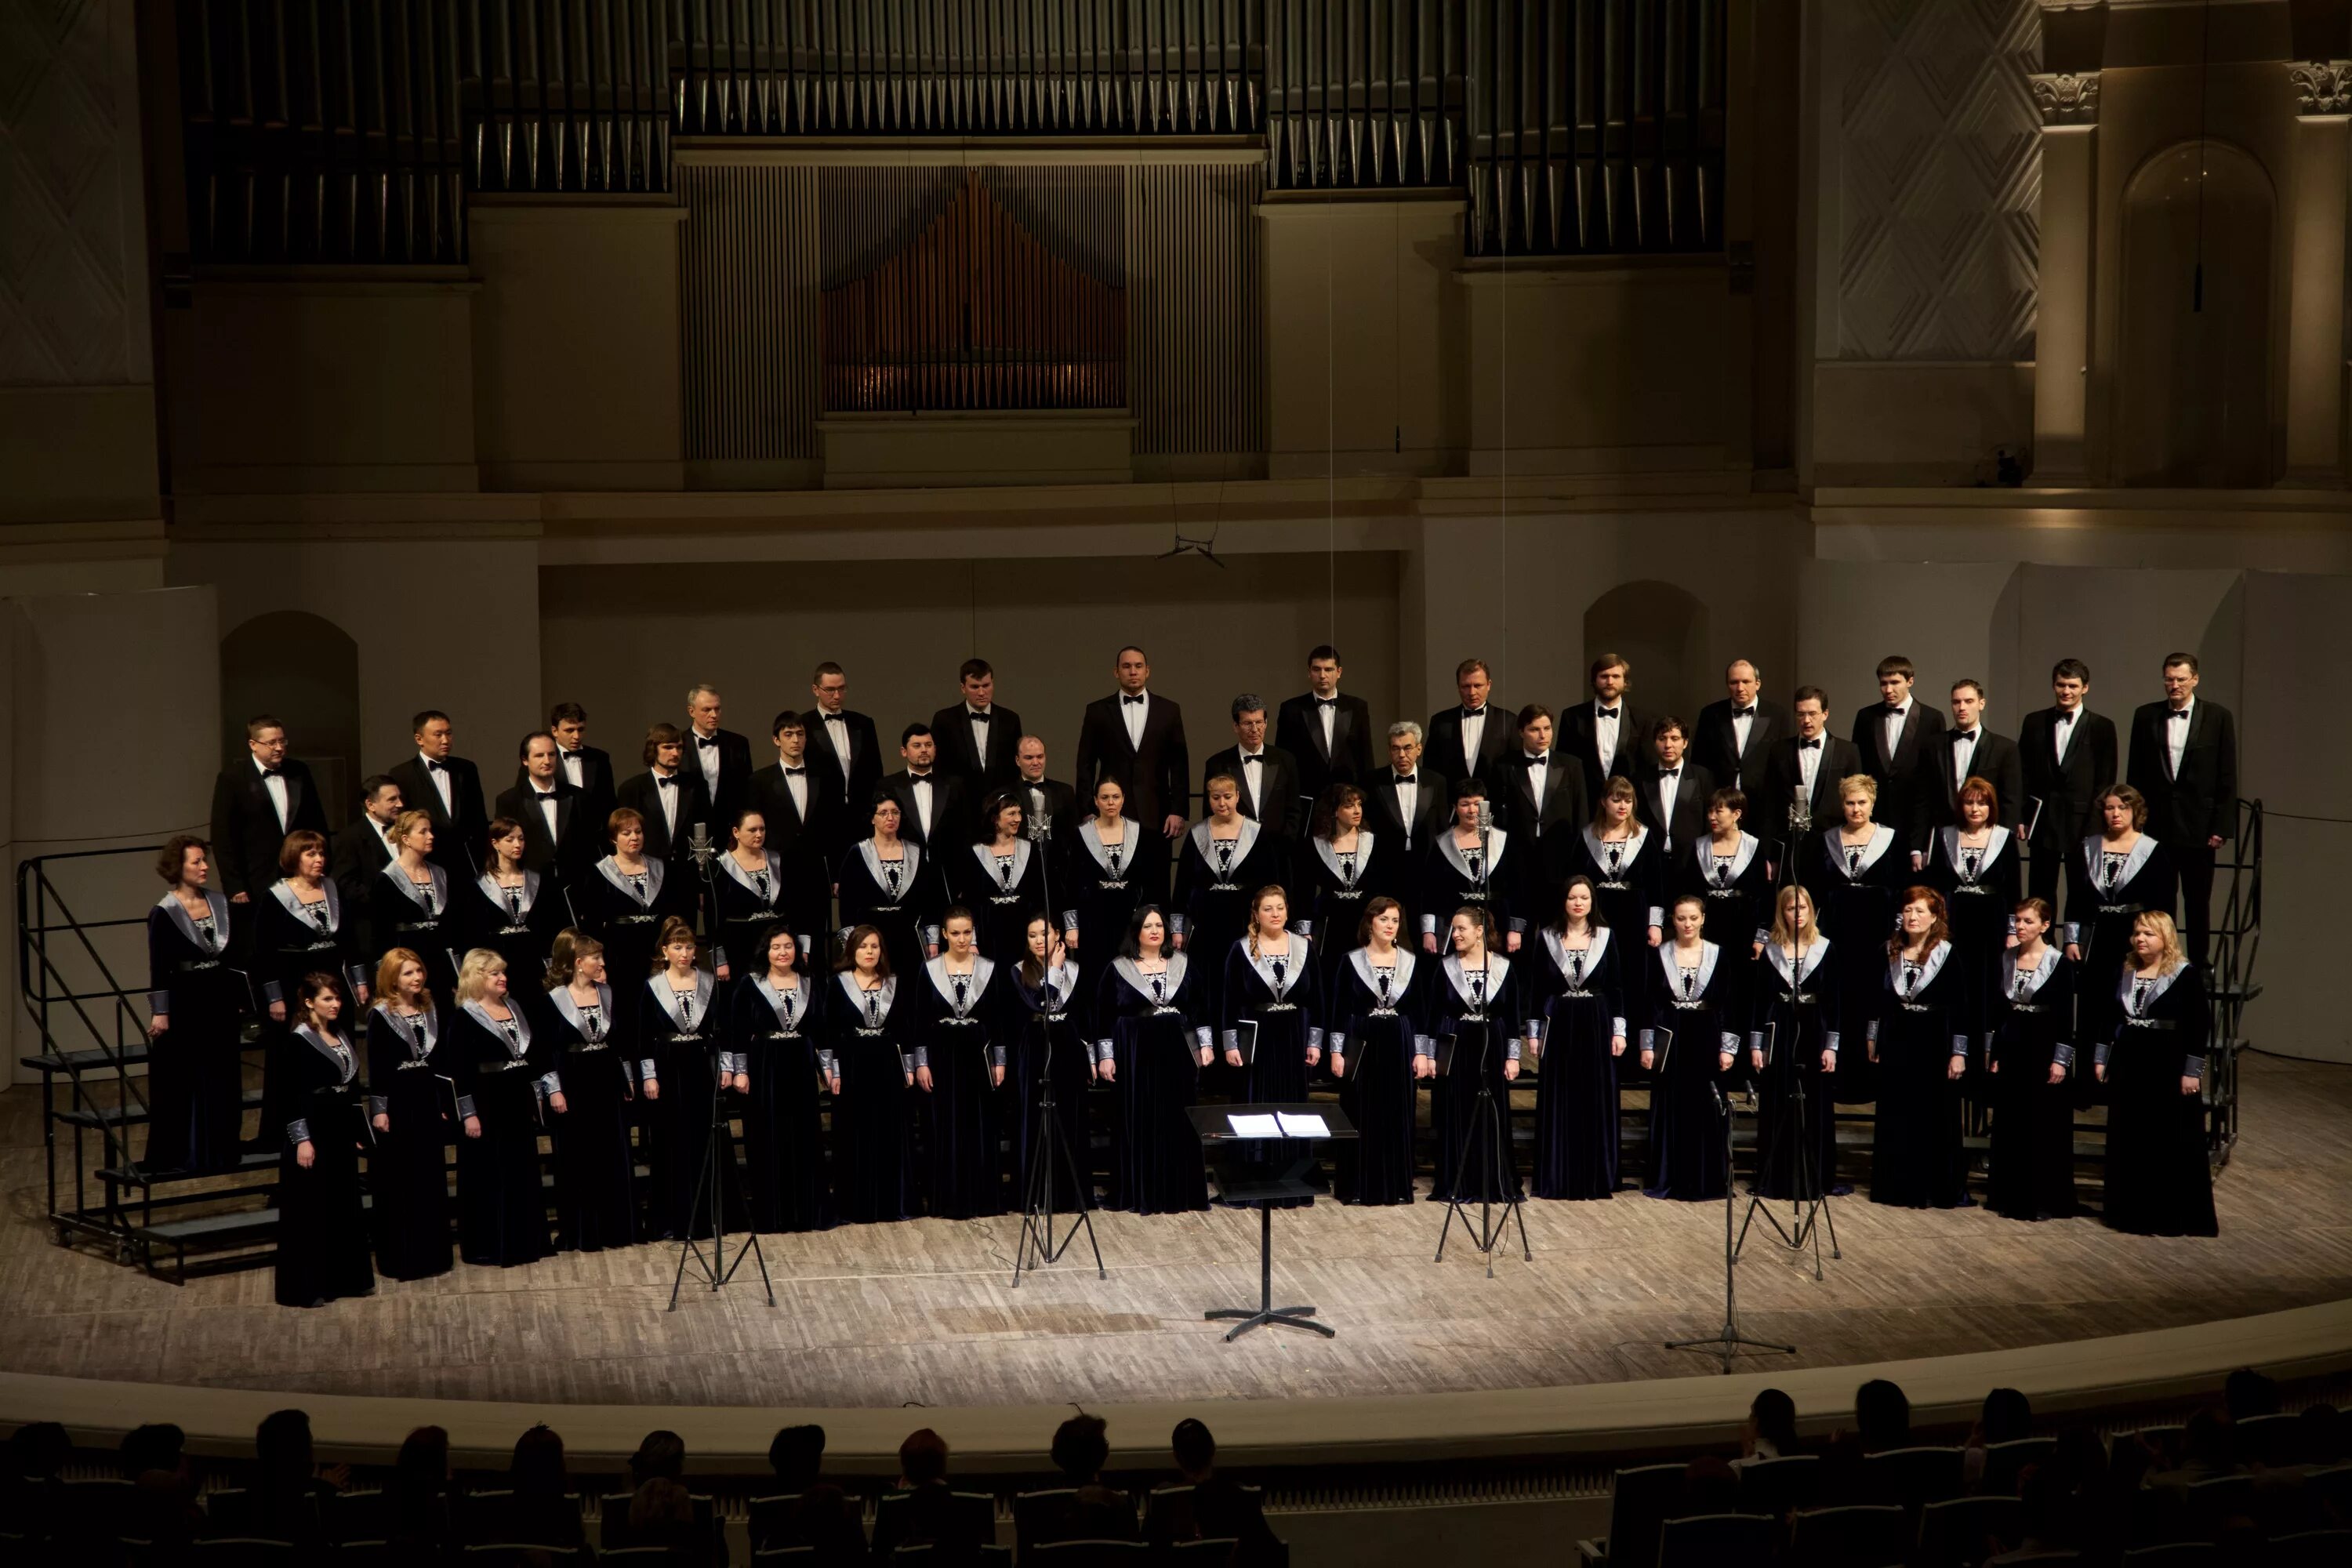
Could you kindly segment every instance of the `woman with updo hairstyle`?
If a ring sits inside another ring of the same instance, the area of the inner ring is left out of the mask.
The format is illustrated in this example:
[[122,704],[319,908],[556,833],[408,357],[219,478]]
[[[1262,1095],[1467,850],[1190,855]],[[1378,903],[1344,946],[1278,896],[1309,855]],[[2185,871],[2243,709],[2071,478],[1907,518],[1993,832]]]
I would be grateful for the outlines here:
[[1138,862],[1149,858],[1147,827],[1124,815],[1126,791],[1117,779],[1106,776],[1094,786],[1091,815],[1077,826],[1057,875],[1066,910],[1061,918],[1068,950],[1080,963],[1084,993],[1091,998],[1103,973],[1117,958],[1118,943],[1150,879]]
[[1098,984],[1094,1012],[1097,1077],[1114,1086],[1112,1205],[1142,1215],[1202,1210],[1208,1206],[1203,1162],[1188,1110],[1198,1100],[1201,1070],[1212,1060],[1213,1014],[1204,1000],[1200,961],[1173,949],[1170,919],[1156,902],[1138,905],[1124,937]]
[[455,1080],[461,1075],[445,1041],[446,1016],[427,987],[425,963],[415,952],[395,947],[384,954],[376,970],[373,1003],[365,1022],[371,1121],[375,1134],[367,1171],[378,1266],[385,1277],[406,1281],[448,1273],[452,1260],[446,1166],[450,1139],[461,1135]]
[[428,989],[443,995],[454,991],[457,983],[455,948],[459,940],[448,874],[432,859],[437,836],[429,813],[413,808],[403,811],[394,820],[387,837],[394,851],[375,880],[371,903],[377,961],[395,945],[417,952],[426,963]]
[[1981,995],[1949,940],[1948,912],[1941,895],[1924,886],[1913,886],[1903,896],[1895,934],[1883,942],[1878,971],[1884,985],[1866,1030],[1869,1056],[1879,1066],[1870,1194],[1874,1204],[1916,1208],[1950,1208],[1969,1205],[1959,1085],[1982,1016]]
[[[1535,953],[1522,955],[1528,979],[1529,1008],[1541,1018],[1532,1193],[1538,1198],[1566,1200],[1608,1199],[1618,1184],[1621,1134],[1618,1066],[1629,1044],[1623,965],[1625,958],[1613,931],[1601,922],[1596,891],[1589,875],[1570,877],[1561,890],[1559,913],[1543,927]],[[1637,962],[1648,958],[1647,949],[1636,947]]]
[[[2133,785],[2117,784],[2102,792],[2092,803],[2098,830],[2077,844],[2068,860],[2063,938],[2064,954],[2078,966],[2081,1044],[2112,1039],[2121,1021],[2117,980],[2131,959],[2131,933],[2140,914],[2153,910],[2171,915],[2177,905],[2180,882],[2168,848],[2143,830],[2149,811],[2145,798]],[[2078,1106],[2105,1099],[2103,1082],[2093,1072],[2074,1074]]]
[[[666,920],[691,914],[697,899],[691,878],[673,875],[669,863],[647,853],[644,817],[635,810],[623,805],[608,814],[605,832],[612,852],[597,861],[572,891],[582,929],[603,942],[620,1024],[635,1028],[648,995],[644,981],[661,965],[658,937]],[[650,1100],[640,1100],[641,1116],[654,1109]]]
[[1093,1189],[1087,1105],[1096,1073],[1090,1021],[1092,998],[1052,916],[1042,912],[1031,916],[1024,930],[1024,952],[1012,976],[1022,1026],[1016,1038],[1007,1092],[1013,1098],[1008,1113],[1020,1194],[1032,1191],[1042,1083],[1050,1070],[1054,1086],[1054,1112],[1070,1165],[1056,1161],[1052,1173],[1055,1209],[1065,1213],[1080,1207],[1081,1190],[1090,1205]]
[[1641,1061],[1656,1078],[1651,1095],[1651,1173],[1644,1190],[1648,1196],[1685,1201],[1721,1201],[1729,1179],[1722,1115],[1717,1097],[1738,1080],[1743,1025],[1747,1022],[1749,963],[1743,955],[1704,940],[1705,900],[1686,893],[1669,907],[1672,936],[1645,959],[1652,1023],[1639,1033]]
[[564,894],[552,871],[545,874],[524,868],[525,837],[523,826],[514,818],[499,816],[488,824],[486,858],[480,875],[453,889],[459,948],[489,948],[506,960],[509,974],[530,981],[545,971],[551,943],[570,920]]
[[1988,1161],[1988,1206],[2008,1217],[2028,1221],[2072,1216],[2076,1211],[2073,1148],[2074,1105],[2068,1077],[2076,1069],[2079,1044],[2074,1035],[2076,968],[2053,944],[2053,910],[2038,896],[2013,903],[2010,917],[2018,942],[1998,959],[1998,977],[1988,1000],[1984,1058],[1993,1116]]
[[[1758,1193],[1769,1198],[1805,1201],[1850,1190],[1837,1181],[1834,1089],[1850,1028],[1844,1022],[1843,967],[1856,960],[1822,934],[1812,897],[1801,883],[1780,889],[1764,952],[1753,966],[1751,1008],[1746,1026],[1748,1059],[1758,1085]],[[1880,954],[1874,948],[1862,953],[1857,962],[1875,973]],[[1858,1035],[1866,1019],[1856,1019],[1850,1032]]]
[[870,924],[883,933],[892,973],[908,977],[939,949],[940,920],[946,906],[946,889],[939,865],[923,847],[903,837],[903,811],[898,797],[877,787],[869,804],[870,834],[850,846],[838,863],[835,875],[842,928]]
[[781,921],[769,926],[757,941],[755,958],[732,984],[726,1008],[728,1042],[734,1054],[746,1149],[751,1224],[762,1233],[817,1231],[834,1224],[823,1142],[821,1090],[838,1087],[838,1072],[829,1051],[820,1050],[819,982],[804,966],[799,938]]
[[2135,918],[2130,933],[2130,955],[2117,982],[2117,1022],[2113,1038],[2099,1047],[2095,1071],[2111,1090],[2103,1219],[2113,1229],[2151,1237],[2213,1236],[2219,1233],[2212,1194],[2203,1081],[2212,1028],[2210,1003],[2201,971],[2186,958],[2173,918],[2161,910],[2146,910]]
[[745,805],[733,810],[725,829],[726,848],[713,858],[710,883],[717,924],[711,964],[719,979],[730,982],[759,972],[762,965],[761,940],[768,928],[785,918],[789,889],[782,857],[768,846],[766,816],[757,805]]
[[491,949],[467,952],[460,967],[446,1047],[458,1068],[457,1089],[462,1131],[458,1143],[459,1255],[469,1264],[504,1268],[534,1262],[552,1252],[537,1142],[543,1118],[551,1126],[569,1106],[545,1036],[535,1034],[518,997],[512,996],[505,961]]
[[1298,906],[1292,913],[1289,928],[1314,942],[1318,983],[1328,995],[1338,984],[1339,968],[1358,945],[1365,910],[1372,899],[1403,891],[1410,868],[1400,847],[1366,826],[1367,803],[1362,790],[1353,784],[1339,783],[1328,787],[1318,802],[1307,847],[1294,857],[1293,873]]
[[281,878],[265,889],[255,890],[247,918],[255,919],[258,934],[255,981],[260,987],[263,1004],[272,1020],[292,1027],[291,995],[304,976],[314,971],[337,974],[362,1006],[369,1000],[368,972],[358,939],[357,922],[344,908],[339,889],[327,873],[327,840],[320,832],[299,828],[286,836],[278,857]]
[[[725,1006],[729,994],[699,963],[698,939],[684,918],[666,917],[658,935],[662,968],[640,984],[641,1074],[656,1121],[653,1195],[655,1221],[666,1241],[709,1234],[709,1177],[704,1167],[707,1154],[719,1169],[726,1229],[740,1231],[746,1227],[730,1126],[736,1058],[727,1041]],[[722,1113],[714,1117],[714,1095]]]
[[2011,937],[2010,918],[2022,893],[2023,881],[2018,837],[1997,821],[2000,806],[1992,783],[1973,774],[1962,783],[1956,796],[1957,825],[1937,829],[1920,878],[1946,898],[1957,956],[1989,991]]
[[233,907],[226,896],[210,887],[209,845],[192,835],[175,835],[163,847],[155,869],[169,889],[147,913],[146,927],[149,964],[149,1132],[142,1164],[147,1171],[213,1173],[234,1169],[241,1155],[242,1089],[241,1029],[250,1001],[245,980],[227,957],[235,936]]
[[845,1223],[892,1222],[910,1217],[918,1205],[910,1169],[915,1066],[906,1042],[910,1021],[908,982],[893,972],[884,934],[874,925],[859,925],[847,933],[836,969],[822,995],[821,1029],[835,1082],[832,1126],[835,1202]]
[[[1281,881],[1286,874],[1286,858],[1279,833],[1266,829],[1240,811],[1240,784],[1230,773],[1218,773],[1202,783],[1207,814],[1191,826],[1179,847],[1172,901],[1170,907],[1171,949],[1192,957],[1192,984],[1212,1018],[1221,1005],[1225,965],[1230,950],[1248,928],[1252,896],[1256,889]],[[1227,1069],[1215,1067],[1210,1076],[1210,1083],[1228,1083]]]
[[595,1251],[631,1245],[638,1240],[630,1131],[640,1060],[636,1042],[621,1019],[602,942],[581,931],[567,928],[554,938],[544,976],[541,1022],[570,1106],[552,1127],[557,1179],[558,1246],[561,1250]]
[[275,1295],[280,1305],[317,1307],[341,1297],[372,1295],[375,1279],[359,1180],[359,1153],[368,1134],[365,1086],[345,1017],[341,982],[332,974],[313,973],[298,981],[289,1009],[289,1030],[271,1043],[265,1075],[265,1131],[279,1147]]
[[[1897,907],[1912,879],[1907,852],[1896,827],[1874,820],[1879,785],[1869,774],[1850,774],[1838,783],[1840,820],[1828,826],[1816,823],[1818,849],[1800,863],[1799,879],[1812,895],[1821,932],[1842,953],[1840,1010],[1851,1034],[1862,1021],[1879,1016],[1885,968],[1877,957],[1895,926]],[[1833,1089],[1838,1103],[1867,1102],[1876,1099],[1876,1065],[1866,1050],[1843,1052]]]
[[[1522,1190],[1509,1135],[1509,1093],[1541,1031],[1524,973],[1533,965],[1524,953],[1513,956],[1496,951],[1496,919],[1489,908],[1467,903],[1454,910],[1445,931],[1446,952],[1433,961],[1423,1017],[1439,1064],[1431,1102],[1431,1123],[1437,1143],[1431,1197],[1439,1202],[1499,1203]],[[1482,1126],[1477,1096],[1483,1081],[1501,1114],[1499,1144],[1493,1125]],[[1444,1042],[1452,1041],[1451,1072]]]
[[978,926],[971,912],[957,905],[944,911],[941,952],[911,978],[912,994],[903,998],[912,1058],[917,1064],[918,1104],[927,1165],[928,1212],[938,1218],[968,1219],[1004,1213],[1001,1094],[1018,1016],[1009,972],[977,949]]
[[1321,989],[1306,940],[1288,929],[1289,899],[1284,887],[1270,884],[1252,893],[1245,933],[1226,951],[1219,1021],[1219,1041],[1229,1068],[1238,1075],[1243,1101],[1263,1104],[1296,1103],[1306,1100],[1308,1081],[1321,1061],[1325,1041]]
[[1024,936],[1030,917],[1045,910],[1047,866],[1045,843],[1034,843],[1024,835],[1024,810],[1020,797],[1008,789],[991,792],[981,807],[974,843],[943,853],[943,869],[952,902],[970,910],[975,917],[977,950],[997,965],[1017,965],[1024,952]]
[[1341,1202],[1375,1206],[1412,1203],[1419,1083],[1433,1074],[1433,1042],[1419,1023],[1436,961],[1416,954],[1410,944],[1402,906],[1395,898],[1376,894],[1367,900],[1351,948],[1336,971],[1328,1012],[1327,1039],[1332,1073],[1339,1079],[1342,1107],[1359,1131],[1355,1141],[1340,1141],[1336,1149],[1335,1186]]

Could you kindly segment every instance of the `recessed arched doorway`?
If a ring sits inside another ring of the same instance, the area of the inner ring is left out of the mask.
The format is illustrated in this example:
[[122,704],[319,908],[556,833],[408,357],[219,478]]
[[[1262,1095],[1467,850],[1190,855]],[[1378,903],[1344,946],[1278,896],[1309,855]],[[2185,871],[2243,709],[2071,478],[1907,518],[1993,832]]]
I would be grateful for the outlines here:
[[360,722],[357,644],[342,628],[313,613],[280,610],[247,620],[224,637],[219,648],[223,758],[232,762],[246,756],[245,728],[247,719],[266,712],[288,729],[290,755],[307,763],[318,785],[330,824],[339,826],[356,816]]
[[[1696,710],[1707,699],[1708,610],[1703,602],[1683,588],[1657,580],[1639,580],[1618,585],[1601,595],[1585,610],[1583,641],[1587,661],[1606,651],[1623,657],[1631,665],[1631,700],[1638,706],[1654,712],[1675,714],[1686,724],[1696,723]],[[1588,690],[1580,669],[1578,697]]]

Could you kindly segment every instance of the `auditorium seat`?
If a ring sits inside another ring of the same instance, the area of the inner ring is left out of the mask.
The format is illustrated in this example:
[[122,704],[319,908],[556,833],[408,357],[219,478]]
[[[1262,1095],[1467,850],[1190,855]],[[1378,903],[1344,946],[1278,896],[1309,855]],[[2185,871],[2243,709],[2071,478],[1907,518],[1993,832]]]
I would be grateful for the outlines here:
[[145,1518],[144,1498],[134,1482],[116,1477],[64,1480],[57,1490],[56,1530],[77,1540],[89,1542],[117,1541]]
[[594,1553],[584,1544],[576,1549],[527,1542],[489,1542],[462,1547],[462,1561],[471,1568],[541,1568],[544,1564],[575,1562],[583,1564],[594,1562]]
[[1724,1568],[1727,1565],[1763,1563],[1770,1560],[1779,1521],[1766,1516],[1743,1513],[1694,1515],[1666,1521],[1661,1530],[1658,1568]]
[[748,1534],[755,1552],[773,1542],[783,1523],[784,1517],[803,1494],[791,1493],[761,1496],[750,1499],[748,1508]]
[[403,1559],[405,1553],[396,1552],[389,1542],[381,1540],[346,1542],[333,1550],[331,1560],[336,1568],[403,1568]]
[[[1062,1487],[1019,1492],[1013,1500],[1016,1548],[1024,1558],[1036,1544],[1038,1531],[1043,1522],[1057,1514],[1062,1505],[1076,1495],[1076,1488]],[[879,1517],[877,1513],[876,1539],[878,1546],[881,1537]]]
[[207,1533],[215,1536],[241,1536],[250,1529],[253,1516],[251,1496],[245,1488],[228,1488],[215,1490],[203,1496],[201,1502],[208,1527]]
[[324,1505],[324,1522],[329,1542],[384,1541],[389,1534],[383,1495],[380,1489],[354,1489],[333,1494]]
[[2240,1458],[2247,1462],[2276,1467],[2300,1462],[2301,1417],[2288,1412],[2247,1416],[2234,1422],[2234,1436]]
[[1871,1501],[1897,1503],[1914,1519],[1927,1503],[1959,1497],[1964,1489],[1964,1453],[1958,1447],[1910,1447],[1865,1455],[1862,1462],[1862,1495]]
[[1578,1554],[1586,1564],[1610,1564],[1616,1568],[1649,1568],[1655,1560],[1659,1532],[1666,1512],[1680,1495],[1685,1467],[1679,1463],[1664,1463],[1617,1470],[1612,1479],[1609,1534],[1597,1540],[1580,1540]]
[[1989,1445],[1986,1448],[1986,1460],[1979,1491],[1988,1494],[2016,1496],[2021,1474],[2028,1466],[2046,1461],[2056,1450],[2057,1439],[2053,1436],[2031,1436]]
[[219,1564],[223,1568],[292,1568],[297,1561],[296,1548],[289,1542],[247,1537],[217,1537],[197,1541],[191,1549],[190,1561],[201,1564]]
[[2023,1505],[2014,1497],[1992,1495],[1942,1500],[1926,1505],[1921,1512],[1917,1551],[1914,1562],[1917,1568],[1970,1568],[2023,1538]]
[[[614,1548],[629,1546],[629,1516],[633,1492],[604,1494],[600,1500],[600,1556],[609,1556]],[[690,1494],[694,1531],[698,1539],[707,1541],[714,1538],[718,1531],[713,1500],[710,1494]]]
[[1188,1564],[1188,1568],[1235,1568],[1240,1560],[1240,1542],[1236,1538],[1223,1537],[1200,1539],[1172,1543],[1169,1550],[1171,1556]]
[[2212,1543],[2202,1541],[2183,1541],[2126,1549],[2122,1554],[2121,1561],[2130,1568],[2219,1568],[2222,1559]]
[[1796,1512],[1791,1524],[1790,1560],[1814,1568],[1883,1568],[1906,1559],[1911,1541],[1905,1510],[1896,1504],[1846,1505]]
[[1051,1543],[1024,1550],[1019,1556],[1024,1566],[1034,1563],[1041,1568],[1114,1568],[1149,1559],[1151,1550],[1144,1542],[1111,1540],[1081,1540]]
[[2352,1529],[2327,1529],[2305,1531],[2276,1537],[2270,1543],[2271,1568],[2339,1568],[2347,1561],[2352,1561]]
[[[904,1564],[910,1568],[926,1568],[939,1558],[940,1550],[934,1543],[924,1542],[899,1546],[892,1552],[891,1561],[894,1564]],[[979,1547],[977,1558],[950,1558],[945,1560],[953,1563],[975,1562],[983,1565],[1011,1565],[1013,1562],[1013,1547],[986,1542]],[[814,1562],[814,1555],[799,1561]]]
[[1814,1506],[1821,1483],[1822,1461],[1817,1455],[1794,1455],[1737,1466],[1740,1511],[1784,1519],[1795,1510]]
[[813,1564],[816,1558],[816,1549],[813,1546],[801,1545],[756,1549],[752,1553],[753,1563],[769,1563],[783,1565]]

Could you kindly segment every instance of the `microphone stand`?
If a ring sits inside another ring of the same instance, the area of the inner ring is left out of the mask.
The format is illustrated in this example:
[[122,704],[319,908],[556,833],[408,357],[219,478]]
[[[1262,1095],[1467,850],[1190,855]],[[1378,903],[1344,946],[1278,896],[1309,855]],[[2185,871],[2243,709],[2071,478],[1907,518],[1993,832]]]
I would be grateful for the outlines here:
[[1737,1195],[1730,1173],[1734,1121],[1732,1101],[1719,1088],[1710,1083],[1709,1090],[1722,1122],[1726,1166],[1726,1194],[1724,1205],[1725,1317],[1723,1325],[1717,1335],[1697,1339],[1664,1342],[1664,1348],[1674,1350],[1697,1350],[1718,1357],[1727,1376],[1739,1350],[1743,1347],[1775,1353],[1796,1353],[1794,1345],[1751,1339],[1738,1333],[1734,1269],[1738,1258],[1732,1217]]
[[[1023,1274],[1058,1261],[1083,1229],[1093,1255],[1099,1280],[1108,1278],[1091,1216],[1091,1194],[1084,1173],[1077,1169],[1075,1154],[1059,1126],[1053,1072],[1054,1034],[1050,1018],[1039,1015],[1043,1048],[1034,1129],[1030,1138],[1027,1187],[1012,1284],[1018,1289]],[[1026,823],[1025,835],[1039,860],[1050,946],[1056,921],[1051,895],[1048,826],[1042,817]],[[1066,1232],[1055,1240],[1057,1216],[1054,1177],[1057,1167],[1069,1180],[1077,1206]]]
[[[1459,1218],[1473,1247],[1486,1256],[1487,1278],[1492,1279],[1494,1257],[1512,1223],[1517,1222],[1524,1260],[1532,1261],[1506,1120],[1494,1094],[1486,1068],[1487,1057],[1496,1047],[1492,1016],[1482,1019],[1480,1051],[1475,1064],[1476,1095],[1449,1192],[1446,1217],[1433,1261],[1441,1262],[1454,1221]],[[1490,960],[1496,926],[1487,895],[1491,893],[1491,804],[1482,799],[1478,805],[1480,910],[1488,940],[1481,943],[1481,1010],[1490,1016],[1495,1005]],[[1473,1163],[1473,1153],[1484,1141],[1493,1150],[1494,1172],[1504,1209],[1499,1217],[1493,1213],[1496,1200],[1486,1184],[1488,1172],[1481,1171],[1480,1216],[1475,1226],[1467,1214],[1463,1184]]]

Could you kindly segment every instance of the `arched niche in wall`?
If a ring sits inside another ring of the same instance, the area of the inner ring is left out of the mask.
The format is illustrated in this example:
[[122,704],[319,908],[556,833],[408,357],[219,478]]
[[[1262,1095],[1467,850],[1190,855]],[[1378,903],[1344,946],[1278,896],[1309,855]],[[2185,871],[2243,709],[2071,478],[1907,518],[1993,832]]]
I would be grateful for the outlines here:
[[310,613],[281,610],[246,620],[222,638],[219,653],[223,756],[229,763],[246,757],[245,724],[254,715],[268,713],[288,727],[290,755],[307,763],[320,788],[329,824],[338,826],[356,816],[360,722],[357,644],[341,626]]
[[[1656,580],[1639,580],[1617,585],[1592,602],[1584,615],[1583,639],[1587,660],[1607,652],[1622,656],[1631,664],[1631,699],[1635,705],[1654,713],[1673,713],[1688,725],[1696,724],[1697,709],[1720,691],[1710,691],[1708,663],[1708,612],[1704,603],[1685,589]],[[1570,700],[1589,696],[1588,685],[1573,694]]]
[[2271,410],[2272,260],[2275,200],[2271,178],[2251,154],[2231,144],[2209,139],[2178,144],[2149,156],[2129,181],[2124,195],[2121,323],[2117,350],[2116,472],[2123,484],[2157,487],[2262,488],[2275,479]]

